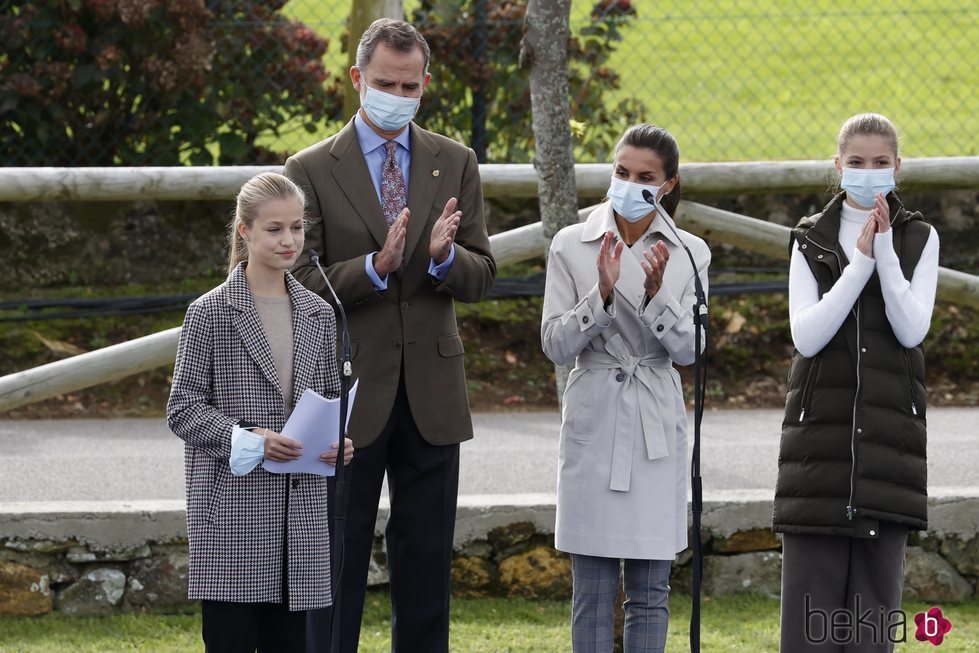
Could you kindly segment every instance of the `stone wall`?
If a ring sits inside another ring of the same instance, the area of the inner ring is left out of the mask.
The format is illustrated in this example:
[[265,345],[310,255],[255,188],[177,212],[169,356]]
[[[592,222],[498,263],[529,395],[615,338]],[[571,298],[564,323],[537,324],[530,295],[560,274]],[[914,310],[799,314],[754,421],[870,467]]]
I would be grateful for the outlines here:
[[[187,600],[187,552],[182,502],[168,502],[44,504],[40,503],[0,504],[0,615],[36,616],[55,611],[75,615],[94,615],[126,610],[184,610],[192,606]],[[554,498],[542,495],[462,496],[456,525],[453,592],[462,597],[499,596],[568,599],[572,590],[569,558],[553,549]],[[710,596],[747,593],[778,597],[780,572],[780,539],[770,532],[771,498],[763,492],[731,492],[705,501],[703,532],[705,545],[704,594]],[[979,496],[934,496],[930,501],[930,530],[912,535],[906,565],[905,598],[943,604],[976,597],[979,557]],[[376,549],[369,580],[372,587],[385,584],[383,532],[387,516],[387,506],[382,504],[376,529]],[[670,584],[678,592],[690,592],[691,553],[686,550],[675,562]]]

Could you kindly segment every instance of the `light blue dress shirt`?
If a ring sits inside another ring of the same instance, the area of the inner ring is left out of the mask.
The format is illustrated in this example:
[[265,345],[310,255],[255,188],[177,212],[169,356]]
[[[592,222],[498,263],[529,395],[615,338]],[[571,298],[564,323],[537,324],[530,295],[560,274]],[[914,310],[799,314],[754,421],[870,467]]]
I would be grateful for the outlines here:
[[[381,199],[382,168],[387,155],[384,146],[388,140],[376,133],[360,116],[358,111],[354,118],[355,131],[376,191],[379,203]],[[395,151],[395,159],[404,176],[406,192],[406,202],[409,185],[410,153],[410,130],[406,128],[394,140],[397,144]],[[431,258],[428,273],[439,280],[444,279],[453,264],[455,252],[453,243],[448,257],[443,263],[437,264]],[[365,258],[365,271],[377,291],[387,290],[387,277],[381,279],[373,267],[374,251]]]

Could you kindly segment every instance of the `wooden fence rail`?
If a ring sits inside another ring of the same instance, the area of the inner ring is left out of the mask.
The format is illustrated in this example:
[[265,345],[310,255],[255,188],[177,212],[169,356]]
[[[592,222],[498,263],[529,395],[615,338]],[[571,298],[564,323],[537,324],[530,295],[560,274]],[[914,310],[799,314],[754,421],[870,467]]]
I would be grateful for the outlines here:
[[[262,171],[282,171],[280,166],[187,167],[39,168],[0,167],[0,202],[51,201],[223,200],[229,201],[246,180]],[[797,161],[682,163],[680,169],[685,193],[706,195],[784,192],[824,192],[831,186],[836,173],[830,160]],[[898,181],[903,190],[979,189],[979,156],[904,159]],[[537,196],[537,175],[532,164],[482,164],[480,170],[485,197],[529,198]],[[575,169],[579,197],[590,198],[604,197],[608,187],[612,164],[576,164]]]
[[[0,413],[24,405],[93,386],[118,380],[130,375],[174,363],[180,327],[31,369],[0,377]],[[685,229],[698,235],[784,260],[788,259],[789,228],[693,202],[682,201],[675,216]],[[547,245],[539,222],[492,236],[490,240],[494,255],[500,266],[542,255]],[[979,277],[940,267],[938,300],[979,308]],[[579,218],[583,220],[594,207],[579,210]]]

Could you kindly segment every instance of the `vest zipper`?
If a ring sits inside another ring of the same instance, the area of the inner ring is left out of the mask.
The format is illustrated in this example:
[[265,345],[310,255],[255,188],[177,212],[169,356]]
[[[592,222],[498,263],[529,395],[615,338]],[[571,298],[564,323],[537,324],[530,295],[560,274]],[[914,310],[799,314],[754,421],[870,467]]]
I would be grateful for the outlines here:
[[851,429],[851,461],[850,492],[846,511],[847,519],[852,521],[857,510],[854,505],[856,457],[857,417],[858,405],[862,387],[861,340],[861,323],[860,319],[861,309],[861,302],[859,298],[856,305],[856,353],[857,357],[856,372],[856,389],[854,398]]
[[[855,309],[850,309],[856,320],[856,353],[857,357],[856,372],[856,391],[853,406],[851,428],[851,459],[850,490],[846,510],[846,519],[852,521],[858,509],[854,506],[856,460],[857,411],[862,382],[861,373],[861,342],[860,338],[861,330],[860,313],[861,303],[858,298]],[[806,240],[822,250],[833,254],[837,260],[841,275],[844,267],[839,254],[836,250],[825,248],[807,237]]]
[[913,372],[909,355],[907,349],[905,349],[904,354],[907,366],[910,392],[910,399],[911,411],[913,415],[917,415],[918,413],[916,406],[916,396]]
[[807,374],[806,384],[803,389],[803,395],[799,419],[800,423],[804,421],[805,415],[809,408],[811,402],[815,380],[819,364],[820,358],[816,358],[813,362]]

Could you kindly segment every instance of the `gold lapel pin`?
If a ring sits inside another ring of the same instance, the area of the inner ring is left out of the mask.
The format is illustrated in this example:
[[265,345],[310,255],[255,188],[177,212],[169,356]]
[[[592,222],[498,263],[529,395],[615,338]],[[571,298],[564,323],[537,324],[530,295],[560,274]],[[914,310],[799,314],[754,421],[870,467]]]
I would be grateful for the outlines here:
[[432,171],[432,176],[434,177],[438,177],[440,174],[440,170],[437,169]]

